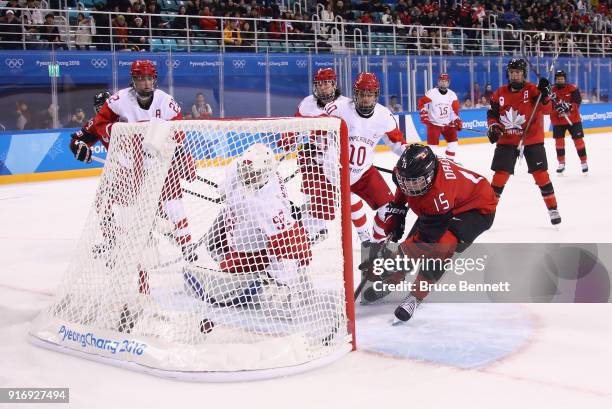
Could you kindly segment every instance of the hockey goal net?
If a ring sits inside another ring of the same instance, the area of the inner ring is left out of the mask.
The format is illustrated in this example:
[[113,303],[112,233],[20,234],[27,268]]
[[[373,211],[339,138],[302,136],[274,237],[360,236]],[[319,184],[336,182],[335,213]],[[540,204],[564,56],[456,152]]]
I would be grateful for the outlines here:
[[37,344],[100,361],[165,376],[188,379],[217,380],[253,379],[283,375],[322,365],[344,355],[354,344],[353,331],[351,234],[348,190],[347,135],[341,120],[334,118],[270,118],[256,119],[158,122],[115,125],[104,170],[75,255],[51,305],[35,319],[30,333]]

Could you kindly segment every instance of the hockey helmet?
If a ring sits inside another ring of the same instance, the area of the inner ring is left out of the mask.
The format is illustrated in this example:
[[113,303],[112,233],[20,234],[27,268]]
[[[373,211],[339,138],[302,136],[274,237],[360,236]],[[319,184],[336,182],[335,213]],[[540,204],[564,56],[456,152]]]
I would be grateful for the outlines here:
[[404,194],[408,196],[420,196],[428,192],[432,185],[434,180],[437,166],[437,158],[430,147],[415,143],[407,147],[401,155],[393,172],[393,180]]
[[[139,96],[143,98],[151,97],[152,96],[157,85],[157,71],[155,66],[151,60],[137,60],[132,63],[130,73],[132,78],[131,85]],[[140,83],[147,77],[151,77],[153,80],[150,86],[145,83]]]
[[378,98],[380,91],[380,84],[375,74],[368,72],[361,72],[358,76],[353,85],[353,99],[357,112],[361,115],[367,117],[371,116],[373,114]]
[[313,86],[313,94],[315,98],[323,104],[323,105],[333,101],[338,96],[336,95],[337,89],[337,76],[335,70],[331,68],[323,68],[318,70],[314,77]]
[[275,170],[277,164],[276,159],[271,149],[265,145],[260,143],[255,143],[246,150],[238,160],[237,169],[240,180],[245,187],[259,189],[265,185]]
[[96,114],[100,111],[104,104],[111,95],[109,91],[104,91],[97,93],[94,97],[94,110]]

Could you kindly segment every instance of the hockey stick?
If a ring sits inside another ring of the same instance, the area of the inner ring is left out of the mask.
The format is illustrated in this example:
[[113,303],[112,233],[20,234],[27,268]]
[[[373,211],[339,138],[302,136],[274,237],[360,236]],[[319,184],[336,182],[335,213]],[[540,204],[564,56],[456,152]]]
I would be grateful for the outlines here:
[[480,134],[483,134],[485,135],[489,132],[485,131],[476,129],[468,128],[463,128],[462,131],[468,131]]
[[393,171],[382,167],[376,166],[374,166],[376,169],[384,173],[393,174]]
[[[525,128],[522,134],[518,145],[519,153],[519,161],[521,161],[524,155],[524,142],[528,131],[535,116],[538,107],[541,101],[542,97],[541,91],[537,99],[529,119]],[[549,78],[551,73],[560,54],[561,48],[559,46],[549,68],[547,72],[547,79]],[[570,27],[569,24],[564,33],[563,37],[564,39]],[[523,56],[530,66],[531,67],[529,60],[524,54]],[[536,70],[536,74],[539,78],[539,76]]]
[[[540,74],[538,68],[534,66],[528,57],[526,51],[526,40],[521,46],[521,54],[528,64],[531,72],[532,72],[540,79]],[[565,120],[571,127],[573,124],[568,115],[565,113],[561,115]],[[551,64],[551,67],[548,73],[547,78],[551,75],[550,74],[554,68],[555,62],[558,57],[558,53],[557,55]],[[551,100],[556,103],[556,94],[551,93]],[[543,40],[538,33],[535,40],[539,41]],[[531,44],[531,36],[527,35],[526,37],[529,37]],[[560,54],[560,47],[558,52]]]
[[103,164],[105,164],[106,160],[102,158],[92,155],[91,157],[91,161],[97,162]]

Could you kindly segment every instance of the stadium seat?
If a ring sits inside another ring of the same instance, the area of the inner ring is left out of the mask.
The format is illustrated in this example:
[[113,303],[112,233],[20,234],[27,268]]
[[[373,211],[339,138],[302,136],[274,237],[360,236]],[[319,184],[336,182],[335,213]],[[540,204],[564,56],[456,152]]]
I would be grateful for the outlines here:
[[303,53],[308,51],[307,49],[302,42],[294,42],[290,43],[290,52],[295,53]]
[[186,39],[177,39],[176,42],[177,42],[176,51],[187,51],[189,47],[188,48],[188,43]]
[[217,51],[219,48],[219,42],[216,40],[211,39],[207,39],[206,41],[205,39],[205,50],[208,51]]
[[166,38],[162,40],[162,42],[164,45],[166,50],[173,51],[177,51],[177,43],[175,39],[170,39]]
[[199,39],[192,39],[191,42],[191,51],[196,51],[198,52],[207,51],[204,44],[204,41]]
[[266,40],[259,40],[257,43],[259,53],[260,52],[269,52],[269,50],[270,46],[268,41]]
[[277,41],[270,41],[270,52],[280,53],[284,52],[288,52],[287,51],[285,47],[285,42]]
[[168,11],[177,12],[179,7],[179,6],[175,0],[163,0],[159,1],[161,11]]
[[166,51],[166,47],[163,44],[161,39],[157,38],[151,38],[150,40],[151,52],[153,52]]

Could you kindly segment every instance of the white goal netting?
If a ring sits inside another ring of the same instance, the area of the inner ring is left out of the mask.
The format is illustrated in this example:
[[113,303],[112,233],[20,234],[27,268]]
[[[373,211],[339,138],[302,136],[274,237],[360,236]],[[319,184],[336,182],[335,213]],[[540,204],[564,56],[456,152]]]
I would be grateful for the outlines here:
[[31,333],[38,344],[95,359],[169,376],[192,378],[208,374],[252,373],[306,367],[329,361],[351,349],[351,315],[347,315],[347,291],[350,296],[351,257],[350,216],[347,206],[348,173],[341,160],[347,137],[338,118],[280,118],[262,119],[158,122],[115,125],[104,171],[73,260],[52,304],[35,320]]

